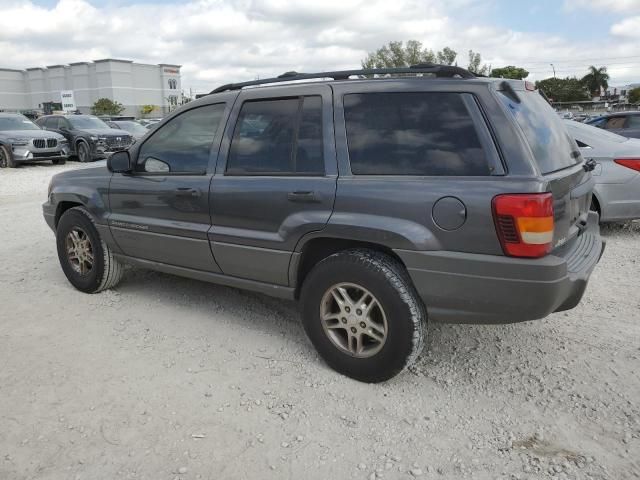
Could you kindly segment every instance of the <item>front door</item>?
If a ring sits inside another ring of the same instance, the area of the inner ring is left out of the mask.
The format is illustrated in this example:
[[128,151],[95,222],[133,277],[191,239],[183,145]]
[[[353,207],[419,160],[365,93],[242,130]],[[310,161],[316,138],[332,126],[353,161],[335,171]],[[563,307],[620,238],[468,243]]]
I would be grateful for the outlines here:
[[208,201],[210,184],[221,135],[221,127],[226,105],[222,103],[192,108],[171,119],[138,147],[130,151],[134,168],[132,174],[113,174],[109,190],[110,212],[109,223],[114,239],[125,255],[167,264],[211,272],[220,272],[211,252],[207,234],[211,224]]
[[333,132],[332,99],[331,88],[325,85],[287,85],[285,97],[280,89],[247,89],[241,92],[236,102],[225,132],[220,157],[210,192],[212,217],[212,226],[209,237],[216,260],[225,274],[280,285],[289,285],[288,270],[291,257],[297,243],[304,234],[323,229],[332,212],[336,188],[337,170]]

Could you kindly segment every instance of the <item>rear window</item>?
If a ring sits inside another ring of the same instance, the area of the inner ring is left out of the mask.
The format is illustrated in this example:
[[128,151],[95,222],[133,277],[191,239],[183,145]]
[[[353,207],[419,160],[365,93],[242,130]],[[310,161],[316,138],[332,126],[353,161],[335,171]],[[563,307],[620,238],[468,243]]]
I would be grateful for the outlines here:
[[574,143],[562,122],[553,109],[537,91],[517,91],[520,102],[519,104],[502,93],[499,97],[514,117],[522,130],[532,151],[541,173],[549,173],[569,167],[579,162],[581,158],[575,148]]
[[344,96],[344,111],[351,168],[353,175],[481,176],[490,174],[490,168],[471,117],[460,93],[412,92],[408,93],[383,93],[349,94]]

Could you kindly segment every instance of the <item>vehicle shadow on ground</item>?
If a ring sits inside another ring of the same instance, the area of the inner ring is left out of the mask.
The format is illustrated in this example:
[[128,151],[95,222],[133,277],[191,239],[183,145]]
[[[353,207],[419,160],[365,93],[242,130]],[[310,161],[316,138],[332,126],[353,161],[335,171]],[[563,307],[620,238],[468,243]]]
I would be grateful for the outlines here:
[[[186,308],[199,316],[206,316],[211,321],[211,335],[215,336],[217,322],[232,323],[239,327],[258,331],[283,342],[282,349],[287,344],[302,344],[305,357],[299,360],[314,362],[316,355],[303,330],[297,303],[256,293],[136,268],[129,268],[117,289],[120,294],[136,299],[142,304],[155,304],[159,302]],[[517,360],[513,353],[517,350],[519,358],[527,355],[527,350],[535,351],[541,348],[553,348],[551,344],[545,347],[539,342],[554,342],[550,327],[534,321],[511,325],[480,325],[446,324],[431,322],[428,327],[425,347],[416,364],[417,371],[429,370],[440,365],[447,365],[447,369],[464,371],[471,362],[477,362],[475,370],[487,368],[487,372],[495,368],[495,363],[508,363]],[[530,344],[521,342],[523,335],[537,340]],[[190,321],[185,318],[180,321]]]

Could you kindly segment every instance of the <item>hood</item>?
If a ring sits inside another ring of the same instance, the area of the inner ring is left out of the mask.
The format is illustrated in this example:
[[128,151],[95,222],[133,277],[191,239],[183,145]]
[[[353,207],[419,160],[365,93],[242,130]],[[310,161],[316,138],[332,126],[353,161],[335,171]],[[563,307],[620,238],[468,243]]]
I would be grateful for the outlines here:
[[107,128],[101,129],[81,129],[81,131],[97,136],[106,136],[110,137],[119,136],[132,136],[127,132],[119,129]]
[[110,177],[111,173],[106,166],[106,160],[101,160],[94,163],[99,165],[96,165],[91,167],[68,170],[54,175],[53,178],[57,181],[69,179],[104,177]]
[[64,138],[63,136],[55,132],[48,131],[44,130],[13,130],[11,131],[0,131],[0,138],[26,138],[30,139],[43,138],[55,138],[59,140]]

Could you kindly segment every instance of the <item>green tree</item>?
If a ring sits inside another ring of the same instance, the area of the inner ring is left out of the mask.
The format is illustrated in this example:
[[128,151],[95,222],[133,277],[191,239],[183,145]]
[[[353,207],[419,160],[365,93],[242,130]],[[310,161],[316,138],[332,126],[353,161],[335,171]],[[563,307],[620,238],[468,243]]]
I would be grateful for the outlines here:
[[361,63],[362,67],[366,69],[379,68],[392,68],[407,67],[422,63],[440,63],[451,65],[455,62],[457,52],[448,47],[444,47],[441,51],[435,52],[433,50],[423,47],[422,43],[416,40],[408,40],[405,45],[402,41],[392,41],[378,49],[374,52],[370,52],[367,56]]
[[640,87],[638,87],[631,89],[628,93],[628,99],[629,103],[634,104],[636,104],[640,103]]
[[469,63],[467,69],[471,72],[478,75],[487,75],[489,72],[489,67],[485,64],[481,66],[482,61],[480,53],[473,52],[473,50],[468,50],[469,59]]
[[529,72],[523,68],[512,66],[504,66],[506,67],[492,69],[490,75],[491,77],[522,80],[528,76]]
[[141,115],[144,116],[148,115],[154,111],[157,107],[154,105],[146,104],[148,105],[142,105],[140,108]]
[[560,102],[590,100],[590,96],[587,88],[583,82],[575,77],[559,78],[552,78],[554,77],[541,80],[536,82],[536,87],[542,90],[551,101]]
[[116,101],[113,101],[107,98],[100,98],[95,102],[91,108],[92,114],[97,115],[119,115],[125,109],[123,105]]
[[441,51],[437,52],[436,57],[439,64],[449,65],[453,65],[455,61],[457,56],[457,52],[448,47],[444,47]]
[[600,96],[601,89],[606,90],[608,87],[609,74],[607,72],[607,68],[605,67],[596,68],[595,66],[589,66],[589,73],[582,78],[582,81],[587,87],[593,96]]

